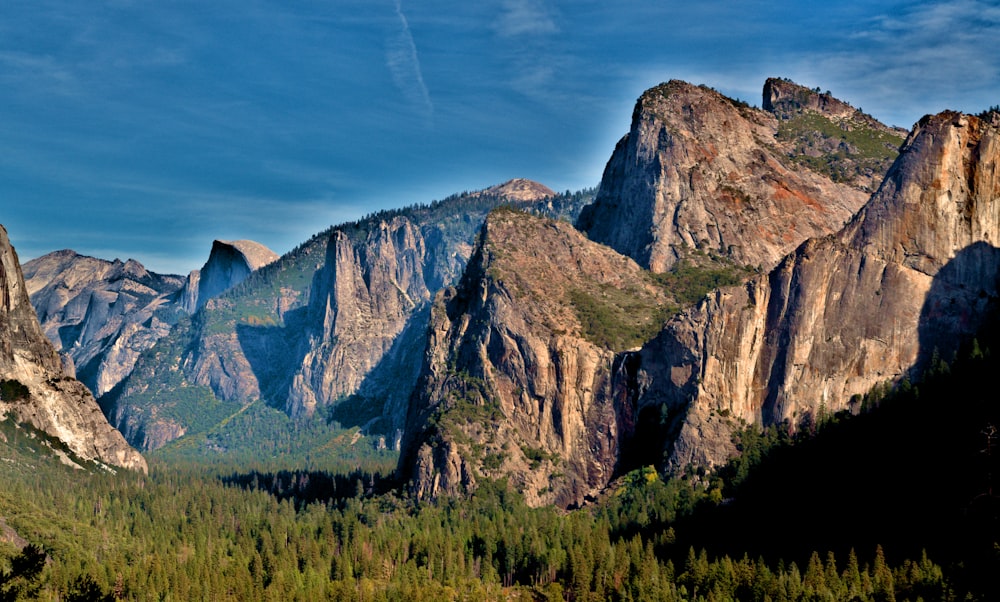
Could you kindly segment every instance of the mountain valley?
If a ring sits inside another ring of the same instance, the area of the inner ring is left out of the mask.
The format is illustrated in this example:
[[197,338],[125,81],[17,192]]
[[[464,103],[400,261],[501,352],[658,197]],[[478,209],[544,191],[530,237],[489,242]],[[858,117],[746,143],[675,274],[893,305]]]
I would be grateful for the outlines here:
[[[0,229],[0,380],[0,453],[15,467],[12,494],[0,498],[0,517],[10,518],[21,542],[45,538],[104,592],[123,579],[133,585],[121,598],[141,599],[140,588],[217,599],[566,599],[778,599],[955,599],[989,599],[988,574],[999,566],[989,546],[1000,540],[1000,508],[992,492],[993,454],[980,461],[958,443],[917,457],[943,471],[953,461],[974,485],[939,484],[949,490],[914,507],[942,516],[929,528],[928,551],[883,509],[871,526],[851,509],[838,529],[813,528],[764,543],[782,518],[765,492],[788,480],[822,497],[826,487],[845,489],[841,505],[867,503],[850,479],[876,483],[850,445],[881,451],[877,430],[910,423],[922,446],[935,447],[933,424],[905,414],[912,405],[926,419],[963,380],[980,383],[994,362],[1000,279],[1000,112],[930,114],[904,133],[825,93],[776,78],[765,81],[760,109],[709,88],[673,80],[643,92],[595,190],[560,193],[525,178],[332,226],[280,257],[255,241],[215,241],[204,267],[186,276],[153,274],[133,259],[106,261],[63,250],[21,264]],[[942,442],[995,436],[996,404],[967,389],[960,416],[940,421]],[[65,496],[30,482],[33,469],[60,483],[63,465],[45,463],[36,446],[47,439],[95,482],[98,499],[74,484]],[[105,569],[68,543],[74,530],[91,541],[101,527],[114,533],[101,546]],[[46,513],[36,498],[42,490],[73,521],[47,532],[33,517]],[[59,564],[50,599],[77,587]],[[174,534],[161,537],[148,508],[159,508]],[[836,512],[787,486],[787,500]],[[131,542],[122,534],[143,525],[157,534]],[[796,451],[825,472],[807,478]],[[849,471],[830,466],[837,454],[852,458]],[[211,576],[195,563],[221,567]],[[172,556],[153,567],[151,555]]]

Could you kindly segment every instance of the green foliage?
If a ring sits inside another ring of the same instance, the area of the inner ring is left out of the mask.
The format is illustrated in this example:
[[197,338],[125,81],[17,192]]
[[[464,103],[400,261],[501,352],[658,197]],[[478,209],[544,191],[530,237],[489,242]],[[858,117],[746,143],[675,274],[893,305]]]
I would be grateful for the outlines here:
[[860,175],[884,172],[898,155],[898,150],[903,141],[902,137],[868,125],[859,119],[843,124],[837,123],[822,115],[810,112],[803,112],[779,123],[778,139],[794,143],[793,159],[815,171],[823,174],[838,182],[848,181]]
[[293,420],[281,411],[256,400],[210,429],[182,437],[149,454],[149,458],[175,465],[211,465],[221,470],[251,467],[261,471],[277,471],[290,466],[301,466],[311,470],[347,472],[363,467],[371,472],[387,472],[395,468],[399,453],[378,446],[379,437],[362,436],[357,427],[343,428],[335,421],[330,421],[320,413],[310,419]]
[[[872,547],[860,561],[853,552],[842,564],[830,553],[806,555],[799,563],[716,553],[680,542],[674,531],[688,529],[686,521],[710,500],[705,488],[692,479],[664,479],[648,466],[623,477],[615,494],[590,507],[564,513],[552,508],[532,508],[503,481],[483,481],[471,497],[421,504],[398,494],[375,472],[282,470],[270,472],[229,467],[168,466],[153,457],[149,476],[127,473],[79,472],[15,450],[0,440],[0,454],[7,465],[31,463],[31,470],[7,473],[0,497],[0,513],[18,534],[44,549],[49,561],[26,584],[40,599],[385,600],[519,600],[856,599],[945,599],[944,592],[956,591],[940,567],[923,556],[899,562]],[[3,575],[29,575],[21,567],[39,564],[10,562]]]
[[568,293],[569,301],[575,312],[583,330],[583,337],[595,344],[609,349],[622,350],[639,346],[659,332],[667,318],[675,312],[672,306],[659,306],[630,291],[603,285],[592,292],[582,289],[571,289]]
[[724,260],[714,260],[714,263],[706,265],[697,265],[689,261],[680,261],[668,272],[656,274],[651,274],[652,278],[672,294],[679,304],[690,307],[699,301],[709,292],[720,287],[736,285],[745,280],[750,273],[749,267],[740,267]]
[[10,560],[10,570],[0,573],[0,601],[11,601],[33,599],[37,598],[41,586],[39,578],[45,566],[46,554],[42,548],[34,544],[29,544]]
[[1000,114],[1000,105],[992,105],[987,109],[977,114],[977,117],[984,120],[989,119],[993,119],[995,115]]
[[644,278],[663,289],[672,301],[658,304],[636,286],[622,289],[600,284],[586,288],[580,287],[568,291],[568,301],[575,312],[583,330],[583,337],[595,344],[609,349],[622,350],[637,347],[649,340],[661,331],[665,322],[683,308],[693,305],[710,291],[723,286],[738,284],[750,274],[749,268],[742,268],[725,259],[704,256],[698,258],[699,263],[692,261],[680,261],[667,273],[644,272]]
[[534,470],[540,467],[543,462],[550,462],[557,465],[560,459],[558,454],[552,454],[541,448],[535,448],[528,446],[522,446],[521,450],[525,457],[529,462],[530,469]]

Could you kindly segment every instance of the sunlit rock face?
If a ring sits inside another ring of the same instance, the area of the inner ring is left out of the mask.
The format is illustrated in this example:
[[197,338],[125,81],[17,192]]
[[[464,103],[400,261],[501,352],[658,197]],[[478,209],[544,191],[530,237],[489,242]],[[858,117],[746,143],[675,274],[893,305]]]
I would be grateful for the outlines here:
[[59,352],[71,361],[77,378],[97,396],[109,391],[129,373],[139,355],[167,333],[178,317],[175,298],[183,283],[182,277],[149,272],[137,261],[108,261],[82,255],[63,249],[26,262],[23,267],[28,292],[44,332]]
[[[772,111],[755,109],[707,88],[675,80],[648,90],[637,100],[630,131],[618,144],[604,171],[596,202],[584,211],[577,225],[594,240],[605,243],[654,271],[664,272],[694,249],[723,255],[739,263],[770,269],[805,239],[836,231],[864,204],[892,161],[866,163],[862,151],[894,157],[901,135],[835,99],[780,80],[767,80],[764,105]],[[877,138],[872,148],[856,149],[835,135],[842,128]]]
[[131,469],[146,471],[146,463],[142,456],[127,444],[123,436],[108,423],[90,392],[79,381],[64,373],[64,367],[59,355],[43,333],[30,300],[18,259],[4,228],[0,225],[0,377],[6,384],[3,390],[6,398],[0,399],[0,413],[31,425],[59,439],[80,458]]
[[[136,364],[135,369],[119,388],[100,399],[106,411],[134,445],[151,450],[197,429],[180,408],[181,394],[211,403],[231,404],[232,412],[260,400],[298,420],[317,415],[397,441],[406,416],[407,404],[420,371],[433,292],[457,281],[472,253],[477,234],[488,211],[500,205],[514,205],[531,212],[576,217],[587,199],[580,195],[559,195],[535,181],[516,179],[479,191],[462,193],[434,203],[379,213],[323,231],[272,263],[258,269],[239,284],[205,303],[189,320],[183,320]],[[197,274],[198,283],[184,290],[198,289],[210,275],[208,267]]]
[[496,211],[487,218],[476,251],[459,285],[439,294],[433,307],[423,373],[411,401],[400,463],[400,472],[409,478],[414,492],[424,499],[472,491],[480,478],[506,478],[523,493],[529,504],[571,506],[599,493],[614,475],[618,464],[618,426],[620,418],[609,386],[621,349],[594,337],[581,320],[581,312],[625,301],[632,321],[650,321],[655,333],[658,307],[667,302],[666,293],[634,261],[588,239],[568,224],[512,211]]
[[227,241],[215,239],[207,263],[198,271],[191,272],[180,297],[182,307],[189,313],[193,313],[205,305],[211,299],[242,282],[253,272],[277,260],[278,255],[263,245],[254,241],[246,240]]
[[696,308],[674,319],[663,333],[642,350],[635,405],[640,413],[650,408],[670,417],[667,450],[670,466],[718,465],[735,451],[730,436],[740,422],[764,424],[787,422],[793,427],[822,413],[849,409],[852,397],[867,392],[873,385],[918,371],[934,352],[949,358],[961,341],[969,339],[996,305],[999,258],[995,245],[1000,235],[1000,140],[997,123],[947,111],[921,121],[907,139],[900,156],[869,203],[837,234],[808,240],[773,269],[741,287],[719,290]]

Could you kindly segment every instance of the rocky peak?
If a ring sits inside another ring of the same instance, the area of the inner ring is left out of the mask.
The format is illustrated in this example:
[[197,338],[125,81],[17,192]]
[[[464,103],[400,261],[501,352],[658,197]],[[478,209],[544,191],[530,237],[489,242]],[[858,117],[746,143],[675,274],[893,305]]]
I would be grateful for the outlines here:
[[537,182],[522,178],[516,178],[501,184],[492,186],[475,194],[483,194],[504,197],[512,201],[525,202],[537,201],[556,196],[555,192],[549,188]]
[[695,250],[712,252],[742,264],[770,268],[805,239],[837,230],[864,202],[869,194],[845,183],[832,182],[829,177],[789,158],[787,150],[778,140],[779,124],[773,115],[730,99],[707,87],[674,80],[646,91],[636,103],[630,132],[620,141],[606,167],[595,202],[584,210],[577,225],[594,240],[607,244],[653,271],[664,272]]
[[978,242],[997,245],[1000,225],[1000,188],[996,166],[1000,158],[997,135],[998,123],[955,112],[944,112],[937,115],[924,117],[914,128],[904,145],[902,155],[888,175],[879,191],[853,221],[849,230],[853,247],[866,249],[883,260],[898,263],[932,276],[960,250]]
[[493,211],[484,224],[478,247],[458,287],[446,289],[435,299],[422,377],[411,402],[400,462],[401,474],[410,477],[416,494],[425,497],[459,493],[473,488],[478,479],[509,477],[531,504],[553,503],[563,506],[581,503],[606,485],[617,467],[617,434],[620,418],[608,387],[618,352],[639,344],[662,325],[662,307],[669,304],[669,295],[635,262],[587,238],[567,224],[508,209]]
[[205,305],[211,299],[246,279],[251,273],[277,260],[279,256],[262,244],[248,240],[227,241],[214,240],[208,260],[202,269],[191,273],[180,296],[182,307],[189,313],[193,313]]
[[328,405],[339,398],[355,392],[369,374],[385,357],[417,308],[425,304],[431,297],[426,287],[423,270],[426,251],[424,238],[418,227],[406,217],[396,216],[387,221],[380,221],[363,236],[353,237],[340,230],[335,230],[328,241],[325,266],[316,274],[309,308],[311,331],[301,370],[294,378],[286,408],[291,416],[311,415],[318,406]]
[[[92,395],[81,383],[62,373],[62,363],[56,351],[43,334],[29,297],[20,264],[4,228],[0,225],[0,379],[18,385],[4,388],[7,392],[18,390],[12,398],[0,400],[0,415],[13,417],[20,422],[25,422],[59,439],[80,458],[137,470],[147,470],[145,461],[106,420]],[[69,255],[63,252],[61,260],[70,259]]]
[[868,192],[874,192],[898,154],[898,150],[908,132],[899,128],[887,126],[850,105],[816,89],[809,89],[787,80],[771,78],[766,82],[763,94],[763,109],[774,114],[779,121],[775,142],[788,159],[818,171],[835,181],[845,183]]
[[786,79],[776,78],[768,78],[764,84],[762,108],[783,120],[806,111],[821,113],[829,117],[842,118],[854,116],[858,111],[849,104],[834,97],[828,92],[822,93],[817,89],[810,89]]
[[172,299],[182,284],[181,277],[151,273],[137,261],[106,261],[65,250],[48,254],[25,263],[23,270],[31,300],[46,336],[75,366],[74,373],[96,395],[100,395],[115,386],[131,369],[139,353],[165,333],[173,322]]

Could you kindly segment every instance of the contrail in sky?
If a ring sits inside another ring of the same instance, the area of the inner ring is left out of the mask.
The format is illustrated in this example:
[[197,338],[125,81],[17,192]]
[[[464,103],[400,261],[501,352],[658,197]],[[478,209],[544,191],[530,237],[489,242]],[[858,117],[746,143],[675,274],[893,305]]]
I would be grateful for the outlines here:
[[401,7],[401,0],[395,0],[395,9],[398,20],[398,28],[393,37],[388,40],[386,55],[386,63],[395,84],[406,98],[426,119],[430,120],[433,114],[433,105],[422,75],[421,69],[416,47],[406,18]]

